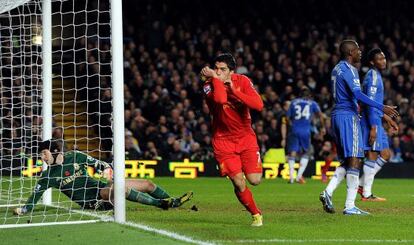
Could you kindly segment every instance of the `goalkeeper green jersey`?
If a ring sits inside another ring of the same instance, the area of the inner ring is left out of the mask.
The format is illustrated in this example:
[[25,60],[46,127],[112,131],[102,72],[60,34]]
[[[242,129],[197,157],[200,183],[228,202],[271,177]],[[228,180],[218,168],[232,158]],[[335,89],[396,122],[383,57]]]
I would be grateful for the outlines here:
[[96,159],[88,155],[78,151],[69,151],[64,154],[64,160],[62,164],[56,164],[48,166],[48,169],[42,172],[34,190],[32,194],[27,201],[25,207],[28,211],[32,210],[43,194],[48,188],[53,187],[58,189],[73,201],[77,203],[82,207],[87,208],[94,208],[93,206],[101,200],[99,193],[100,189],[106,187],[108,183],[97,180],[88,175],[87,169],[89,165],[93,167],[98,171],[111,167],[108,163]]

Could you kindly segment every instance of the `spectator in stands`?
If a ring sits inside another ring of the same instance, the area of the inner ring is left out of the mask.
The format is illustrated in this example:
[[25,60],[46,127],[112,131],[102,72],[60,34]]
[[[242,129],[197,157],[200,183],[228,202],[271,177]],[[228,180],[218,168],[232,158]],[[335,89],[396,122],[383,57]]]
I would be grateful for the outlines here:
[[181,146],[180,141],[176,140],[175,140],[172,145],[172,149],[170,153],[169,151],[168,158],[169,160],[174,161],[180,161],[187,157],[187,155],[181,150]]
[[148,143],[147,141],[146,149],[144,153],[144,157],[145,159],[154,160],[162,160],[162,158],[163,157],[159,156],[158,150],[155,145],[154,142],[150,141]]
[[204,154],[205,154],[202,150],[199,143],[195,142],[194,141],[191,145],[190,156],[190,161],[202,161],[204,158]]
[[406,160],[413,161],[414,159],[414,154],[412,150],[413,148],[414,150],[414,131],[412,128],[408,128],[405,136],[403,141],[400,143],[402,156]]
[[125,132],[125,159],[128,160],[138,160],[141,158],[142,154],[142,152],[139,146],[138,142],[133,136],[131,131],[127,130]]
[[391,147],[391,155],[390,162],[393,163],[399,163],[403,162],[402,155],[402,153],[400,145],[400,141],[397,135],[392,138]]
[[208,125],[204,122],[202,122],[199,126],[199,130],[196,130],[194,137],[194,140],[197,142],[202,142],[205,136],[211,135],[210,134],[210,130],[209,132]]
[[180,143],[181,151],[185,153],[189,154],[191,150],[191,145],[195,143],[195,141],[193,139],[191,131],[190,132],[187,128],[184,133],[184,135]]

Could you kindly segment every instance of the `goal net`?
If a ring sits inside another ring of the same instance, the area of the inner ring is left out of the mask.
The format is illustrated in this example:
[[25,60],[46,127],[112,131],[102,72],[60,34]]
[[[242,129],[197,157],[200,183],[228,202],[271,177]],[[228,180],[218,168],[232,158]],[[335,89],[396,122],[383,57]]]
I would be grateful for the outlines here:
[[[19,226],[82,222],[92,222],[111,215],[113,211],[98,211],[104,201],[95,189],[105,186],[106,179],[102,178],[97,162],[104,161],[112,165],[113,159],[113,98],[112,69],[110,0],[0,0],[0,193],[0,228]],[[64,161],[63,165],[67,164],[76,166],[71,168],[61,167],[60,176],[48,177],[45,163],[41,162],[38,150],[39,143],[50,138],[54,139],[65,156],[82,154],[88,161],[78,162],[82,158],[73,157],[72,162]],[[32,209],[21,215],[13,215],[13,209],[26,206],[29,196],[36,195],[40,188],[39,181],[43,177],[48,189]],[[87,177],[80,176],[76,171],[86,163]],[[84,186],[80,186],[77,178],[85,178]],[[88,185],[94,181],[100,186]],[[79,205],[83,201],[89,205]],[[52,12],[45,16],[45,11]]]

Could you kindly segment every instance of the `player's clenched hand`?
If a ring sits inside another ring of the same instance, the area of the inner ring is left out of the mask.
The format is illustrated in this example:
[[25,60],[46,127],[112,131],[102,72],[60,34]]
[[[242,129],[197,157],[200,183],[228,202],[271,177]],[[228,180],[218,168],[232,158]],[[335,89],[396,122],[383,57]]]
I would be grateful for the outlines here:
[[390,131],[392,135],[398,134],[399,130],[399,128],[398,124],[394,121],[392,120],[388,120],[387,123],[391,130]]
[[395,121],[390,117],[388,115],[384,114],[383,119],[387,124],[386,123],[387,129],[387,130],[391,135],[398,134],[399,128],[399,127],[396,121]]
[[224,81],[224,85],[231,91],[232,91],[234,87],[233,86],[233,81],[232,83],[231,79],[226,80]]
[[202,75],[208,78],[217,77],[217,76],[216,72],[212,69],[209,67],[208,66],[204,67],[201,71],[201,75]]
[[377,128],[378,127],[375,126],[371,127],[369,135],[369,144],[372,146],[374,143],[376,139],[377,133]]
[[394,118],[398,116],[399,114],[397,110],[396,109],[397,107],[396,106],[392,106],[384,105],[383,110],[384,113],[392,118]]
[[18,207],[20,208],[16,208],[13,210],[13,214],[16,215],[22,215],[26,213],[27,213],[27,209],[24,207]]
[[287,140],[283,139],[281,141],[281,146],[282,148],[286,147],[286,141]]

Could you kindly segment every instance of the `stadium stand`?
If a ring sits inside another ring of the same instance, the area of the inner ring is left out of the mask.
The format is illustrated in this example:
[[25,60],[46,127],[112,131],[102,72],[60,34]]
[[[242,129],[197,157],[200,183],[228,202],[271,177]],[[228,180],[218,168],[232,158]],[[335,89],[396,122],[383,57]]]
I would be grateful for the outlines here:
[[[413,92],[414,72],[413,60],[414,56],[414,27],[409,20],[403,18],[396,22],[392,20],[406,15],[398,15],[405,10],[403,2],[389,4],[391,15],[376,11],[375,15],[363,16],[368,11],[375,11],[376,1],[332,3],[314,6],[313,1],[297,2],[275,1],[269,9],[266,1],[240,1],[246,13],[240,14],[225,3],[218,5],[213,3],[206,5],[199,1],[172,3],[165,1],[144,1],[146,7],[131,6],[126,12],[128,16],[124,31],[125,67],[125,91],[126,125],[147,157],[154,156],[166,158],[199,155],[199,151],[210,152],[210,137],[206,129],[209,124],[208,112],[203,100],[198,73],[204,64],[209,64],[217,53],[229,51],[237,57],[237,71],[250,77],[265,101],[265,111],[253,115],[254,126],[257,133],[262,152],[277,145],[277,119],[283,111],[283,103],[294,98],[301,86],[308,86],[312,91],[323,112],[329,116],[333,104],[329,90],[330,71],[339,58],[337,49],[340,41],[345,38],[356,38],[364,52],[373,47],[380,47],[386,52],[389,68],[385,73],[386,103],[398,105],[401,116],[399,124],[401,129],[399,136],[393,138],[391,143],[394,153],[392,161],[413,160],[414,154],[407,149],[412,149],[414,142],[414,96]],[[315,130],[313,141],[316,153],[324,142]],[[204,15],[213,15],[216,21],[206,24]],[[367,64],[362,62],[361,77],[367,70]],[[335,15],[340,15],[335,22],[325,22]],[[371,25],[371,33],[364,30],[367,25]],[[180,11],[184,6],[192,11]]]
[[[414,65],[414,27],[406,1],[380,2],[388,12],[376,10],[377,1],[359,1],[333,2],[325,0],[326,4],[314,5],[314,1],[272,1],[271,7],[265,0],[249,1],[240,1],[243,13],[232,11],[233,6],[225,2],[220,3],[213,1],[206,4],[200,0],[175,2],[146,0],[136,4],[125,3],[124,12],[126,16],[124,25],[125,119],[127,154],[148,159],[173,159],[185,157],[201,160],[213,158],[210,142],[208,109],[204,103],[198,73],[204,65],[210,64],[216,54],[228,51],[236,56],[238,72],[250,77],[265,101],[265,109],[260,113],[253,113],[252,117],[262,152],[279,145],[278,119],[283,113],[285,102],[296,97],[301,86],[308,86],[312,91],[323,112],[329,115],[333,105],[329,88],[330,71],[339,58],[338,45],[343,38],[354,38],[359,42],[364,56],[371,47],[381,47],[385,52],[389,64],[384,76],[386,91],[386,104],[398,105],[401,118],[399,118],[400,134],[390,139],[393,152],[392,162],[414,161],[414,154],[411,150],[414,146]],[[96,113],[95,122],[107,122],[109,118],[99,118],[100,112],[104,111],[111,97],[107,91],[89,91],[82,94],[90,101],[98,97],[100,102],[89,102],[90,109]],[[93,85],[93,74],[104,67],[79,65],[77,74],[89,74],[88,83]],[[79,63],[86,57],[91,61],[106,58],[91,51],[86,54],[79,54]],[[313,144],[317,153],[323,143],[323,139],[315,129]],[[101,142],[101,148],[110,149],[112,142]],[[367,65],[364,61],[361,66],[361,78],[367,70]],[[100,134],[111,134],[104,124],[95,130],[108,130]],[[206,22],[206,15],[214,16],[215,22]],[[90,41],[90,51],[98,44]],[[3,93],[1,98],[7,101],[7,94]],[[375,11],[375,14],[363,15],[369,11]],[[103,83],[110,87],[110,80]],[[365,26],[371,27],[367,33]],[[2,142],[3,146],[12,142]],[[4,66],[2,72],[8,72]],[[14,122],[1,122],[9,124]]]

